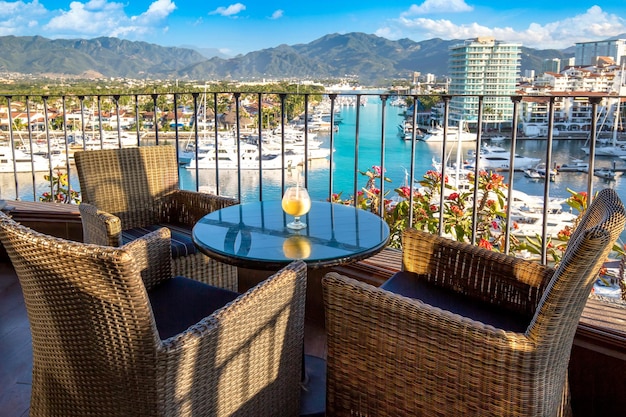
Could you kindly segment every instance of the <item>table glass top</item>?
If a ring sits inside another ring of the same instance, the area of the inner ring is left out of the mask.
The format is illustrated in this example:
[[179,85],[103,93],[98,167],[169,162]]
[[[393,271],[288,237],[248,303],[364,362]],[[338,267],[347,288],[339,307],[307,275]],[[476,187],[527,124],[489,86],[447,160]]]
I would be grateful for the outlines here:
[[203,217],[193,228],[193,239],[199,249],[208,255],[224,262],[248,268],[265,269],[273,269],[300,258],[313,267],[330,266],[365,258],[376,253],[386,246],[389,236],[389,228],[381,218],[367,211],[334,203],[313,201],[309,213],[300,219],[308,225],[305,229],[294,231],[285,226],[294,218],[283,212],[280,201],[264,201],[231,206],[211,213]]

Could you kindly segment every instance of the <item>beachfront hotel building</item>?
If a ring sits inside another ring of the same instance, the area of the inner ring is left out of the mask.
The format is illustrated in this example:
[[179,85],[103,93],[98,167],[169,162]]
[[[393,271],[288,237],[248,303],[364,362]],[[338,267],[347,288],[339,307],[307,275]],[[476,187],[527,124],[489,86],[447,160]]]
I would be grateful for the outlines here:
[[502,122],[510,122],[513,117],[513,105],[510,96],[515,94],[517,81],[520,75],[521,55],[521,44],[511,43],[496,40],[492,37],[478,37],[450,47],[449,56],[449,72],[451,80],[449,87],[449,93],[456,96],[450,101],[450,124],[464,123],[472,129],[477,125],[479,105],[478,95],[484,95],[483,110],[483,127],[502,127]]

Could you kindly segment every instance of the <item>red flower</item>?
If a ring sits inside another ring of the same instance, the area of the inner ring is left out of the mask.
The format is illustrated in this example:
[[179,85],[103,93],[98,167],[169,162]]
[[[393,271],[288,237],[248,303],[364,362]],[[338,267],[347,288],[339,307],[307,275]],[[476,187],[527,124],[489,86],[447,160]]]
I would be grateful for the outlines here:
[[483,238],[481,238],[478,243],[478,246],[489,250],[493,250],[493,245],[487,240]]
[[399,188],[399,194],[403,197],[407,199],[409,199],[410,195],[410,188],[407,186],[403,186]]

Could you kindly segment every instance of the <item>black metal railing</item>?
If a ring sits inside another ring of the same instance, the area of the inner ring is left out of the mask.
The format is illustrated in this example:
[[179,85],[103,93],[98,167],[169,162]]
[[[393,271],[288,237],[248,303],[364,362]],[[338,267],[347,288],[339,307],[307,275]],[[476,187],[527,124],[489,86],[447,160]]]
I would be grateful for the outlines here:
[[[265,152],[264,134],[271,128],[280,132],[281,164],[279,186],[281,193],[290,179],[285,153],[288,128],[296,118],[300,120],[306,162],[311,146],[310,136],[314,128],[311,117],[314,105],[327,101],[329,114],[327,143],[330,153],[325,163],[328,168],[325,198],[331,200],[336,190],[337,107],[339,101],[351,98],[355,104],[355,124],[342,140],[350,140],[353,148],[352,192],[355,197],[361,189],[359,182],[360,165],[364,160],[361,153],[363,126],[361,103],[369,98],[380,110],[377,144],[379,148],[377,159],[383,174],[390,163],[386,154],[390,142],[388,117],[390,98],[398,98],[397,94],[359,91],[346,93],[314,94],[252,92],[193,92],[187,93],[75,96],[4,96],[8,115],[2,140],[12,154],[4,157],[6,164],[10,159],[14,169],[4,169],[0,198],[11,199],[38,200],[45,188],[51,191],[54,185],[50,179],[46,182],[37,177],[35,164],[38,152],[47,155],[50,162],[46,172],[51,179],[58,168],[67,173],[70,185],[79,188],[71,157],[72,151],[80,149],[129,146],[121,139],[130,136],[132,147],[173,142],[179,151],[179,161],[190,149],[197,162],[208,131],[200,127],[200,119],[209,117],[210,133],[216,157],[215,169],[203,173],[197,163],[194,172],[195,184],[185,184],[184,188],[201,189],[200,177],[212,176],[216,194],[223,194],[220,185],[225,177],[236,177],[236,197],[241,198],[244,191],[241,169],[227,171],[220,167],[221,135],[227,132],[233,134],[237,155],[242,156],[243,138],[255,134],[258,156]],[[585,191],[591,196],[594,192],[595,148],[598,135],[598,115],[606,110],[600,105],[607,100],[615,100],[616,96],[597,97],[581,97],[591,104],[587,139],[590,149]],[[520,173],[514,163],[520,139],[519,118],[524,96],[511,96],[513,115],[506,123],[513,128],[505,134],[510,141],[510,164],[507,171],[509,202],[513,199],[514,177]],[[442,95],[443,116],[440,120],[444,139],[440,147],[441,174],[445,177],[451,168],[446,162],[452,147],[458,145],[447,140],[451,126],[450,103],[454,96]],[[554,133],[555,101],[567,98],[555,95],[543,97],[548,102],[547,135],[539,140],[544,141],[544,158],[547,169],[555,165],[553,150],[557,137]],[[410,165],[407,173],[412,191],[418,186],[415,181],[422,174],[415,162],[419,136],[414,127],[410,140]],[[255,171],[258,199],[273,198],[264,192],[267,172],[261,163]],[[543,209],[542,247],[541,262],[546,262],[548,203]],[[476,138],[474,152],[478,159],[484,140],[483,124],[477,123],[473,132]],[[510,252],[511,204],[507,205],[505,251]],[[17,153],[20,149],[26,150],[30,157],[31,171],[26,170]],[[301,167],[304,185],[310,187],[312,179],[308,162]],[[473,120],[483,120],[485,96],[478,96],[478,111]],[[418,94],[399,95],[405,101],[416,103],[428,96]],[[551,196],[550,181],[545,180],[542,199],[547,202]],[[256,113],[247,111],[251,123],[243,123],[243,111],[248,106],[256,108]],[[414,126],[418,126],[418,113],[416,109],[407,119]],[[53,165],[55,150],[64,160],[62,166]],[[227,112],[235,113],[233,121],[227,124],[224,117]],[[380,195],[385,195],[385,181],[379,178]],[[439,232],[443,230],[443,211],[439,211]],[[477,225],[477,211],[473,210],[472,224]],[[445,202],[443,188],[440,193],[440,207]],[[383,212],[384,199],[380,198],[379,212]],[[269,110],[263,107],[268,101],[274,106]],[[107,135],[118,139],[107,143]],[[413,192],[410,192],[409,205],[413,204]],[[471,241],[476,244],[474,226]],[[412,214],[409,210],[409,223],[413,223]],[[188,106],[190,112],[178,111]],[[478,187],[474,185],[474,202]],[[477,173],[480,168],[477,162],[474,168]],[[26,123],[19,112],[25,113]],[[43,121],[36,121],[38,113]]]

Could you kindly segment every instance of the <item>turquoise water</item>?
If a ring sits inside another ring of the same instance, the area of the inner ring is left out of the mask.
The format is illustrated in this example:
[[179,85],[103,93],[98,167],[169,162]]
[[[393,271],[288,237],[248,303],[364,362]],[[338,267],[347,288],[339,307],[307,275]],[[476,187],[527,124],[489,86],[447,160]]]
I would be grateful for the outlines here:
[[[342,107],[340,112],[341,122],[334,138],[333,183],[331,189],[328,161],[316,161],[309,169],[309,180],[308,189],[313,199],[326,200],[331,192],[349,196],[354,195],[355,173],[356,107]],[[385,175],[393,181],[385,184],[385,190],[393,193],[393,189],[404,184],[410,167],[411,151],[411,141],[404,141],[398,135],[397,125],[403,120],[402,108],[387,105],[385,109],[385,130],[384,135]],[[379,99],[370,97],[368,105],[360,107],[359,146],[359,156],[358,170],[363,171],[375,165],[382,166],[381,155],[383,136],[381,125],[383,110]],[[301,169],[290,171],[265,171],[263,175],[263,199],[279,198],[283,174],[287,185],[295,184],[299,175],[301,182],[303,177]],[[587,177],[585,173],[559,173],[556,181],[549,184],[550,197],[569,197],[568,188],[583,192],[587,187]],[[441,144],[416,141],[415,146],[415,178],[419,180],[427,170],[432,169],[433,156],[441,161]],[[554,141],[552,161],[558,165],[569,163],[576,158],[585,158],[581,148],[585,141],[560,139]],[[242,172],[242,184],[241,201],[253,201],[259,198],[259,187],[258,171]],[[545,185],[543,181],[534,181],[527,178],[520,172],[515,172],[513,182],[514,188],[532,195],[543,195]],[[546,140],[518,140],[518,154],[546,159]],[[220,194],[237,196],[237,176],[233,173],[220,175]],[[594,177],[594,189],[607,187],[616,188],[626,202],[626,186],[622,185],[622,174],[618,174],[613,182]],[[200,171],[200,186],[215,192],[215,179],[212,171]],[[195,189],[195,172],[181,168],[181,180],[183,188]],[[460,155],[466,159],[469,150],[475,148],[475,143],[462,144]],[[596,166],[612,166],[613,158],[601,158],[596,159]],[[456,144],[450,144],[447,151],[451,160],[456,160],[457,155]],[[367,178],[359,174],[356,178],[358,189],[365,185]],[[325,141],[325,146],[329,147],[330,135],[326,133],[316,137]],[[616,168],[626,168],[626,161],[615,159]],[[510,145],[509,141],[498,144],[508,149]],[[509,175],[502,173],[507,181]]]

